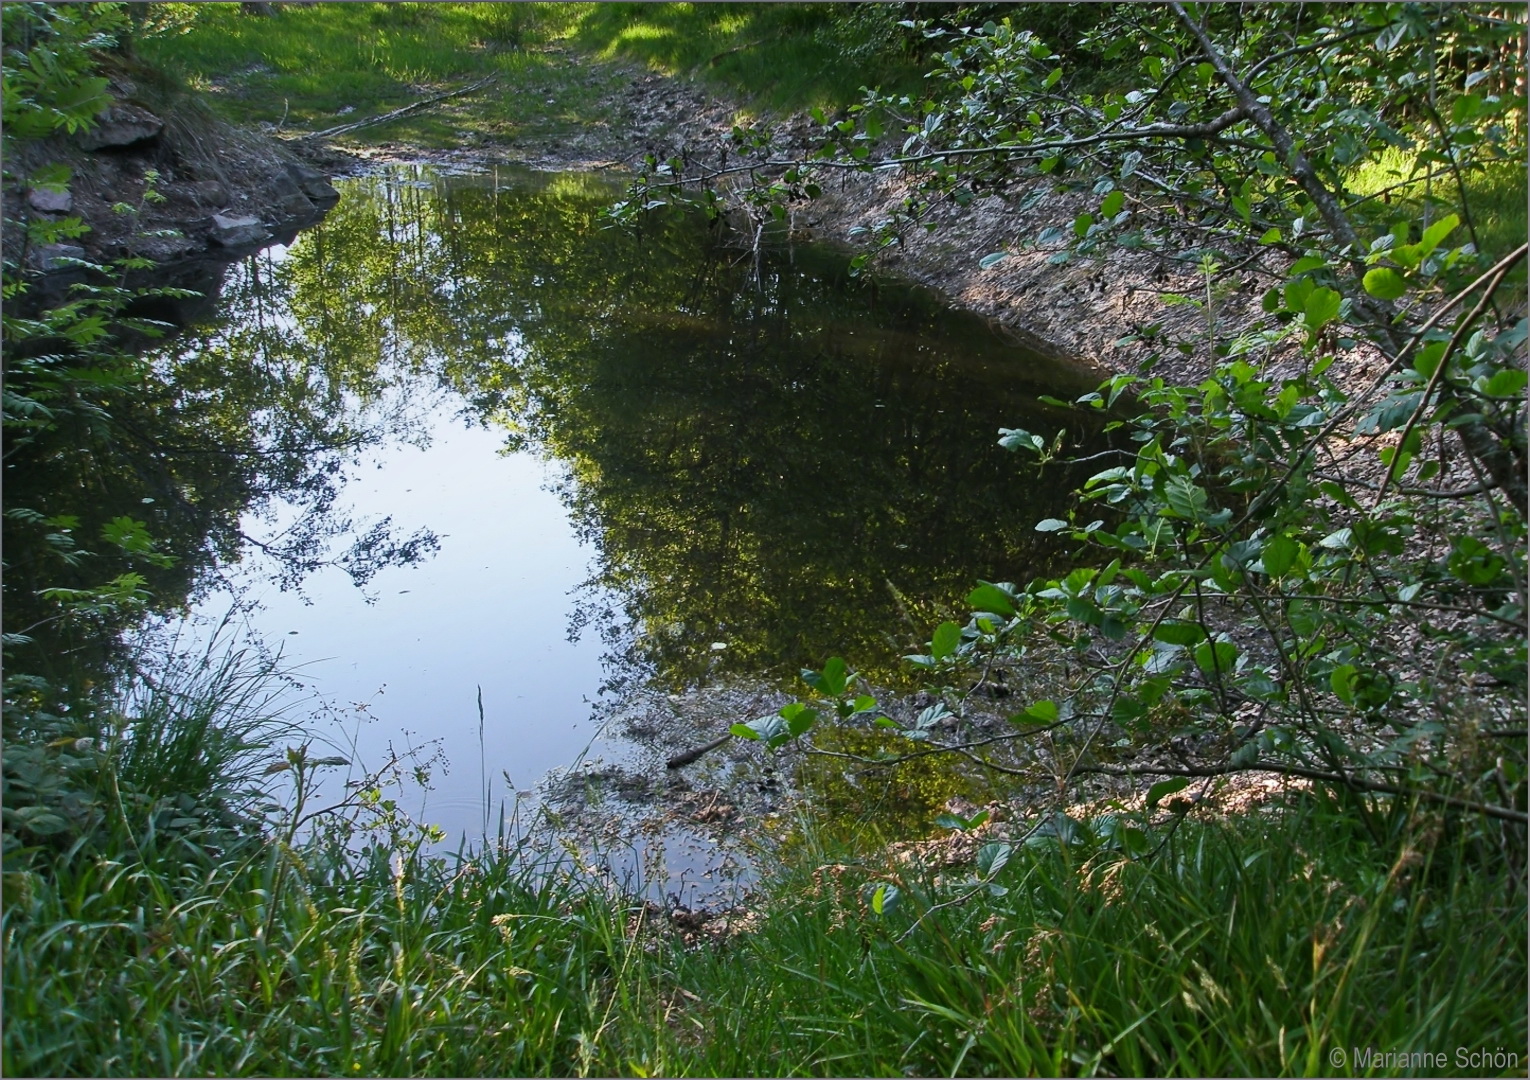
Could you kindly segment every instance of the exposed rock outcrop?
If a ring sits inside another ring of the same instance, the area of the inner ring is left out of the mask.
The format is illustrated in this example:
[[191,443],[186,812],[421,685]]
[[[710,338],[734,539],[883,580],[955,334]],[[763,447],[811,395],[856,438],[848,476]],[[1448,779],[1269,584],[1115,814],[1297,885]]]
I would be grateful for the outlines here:
[[[75,259],[104,264],[138,255],[163,263],[214,252],[227,257],[318,221],[340,196],[326,176],[277,139],[225,125],[192,96],[141,92],[132,79],[119,75],[112,82],[113,103],[101,112],[91,130],[8,146],[4,243],[5,261],[34,273],[69,271]],[[77,217],[89,230],[78,236],[56,235],[43,242],[28,239],[28,223],[64,222]],[[60,181],[56,165],[68,168],[67,180]]]
[[272,233],[255,215],[232,215],[216,214],[211,217],[212,227],[210,237],[213,243],[226,248],[237,248],[255,244],[267,239]]
[[147,109],[125,102],[119,102],[98,113],[95,126],[79,133],[76,137],[81,148],[88,151],[125,148],[154,141],[164,128],[164,121]]

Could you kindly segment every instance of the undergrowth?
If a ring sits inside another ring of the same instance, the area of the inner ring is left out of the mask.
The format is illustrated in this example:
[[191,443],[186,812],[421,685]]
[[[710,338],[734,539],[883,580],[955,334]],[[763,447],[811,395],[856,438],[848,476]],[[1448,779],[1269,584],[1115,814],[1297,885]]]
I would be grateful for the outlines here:
[[[1432,220],[1466,206],[1470,221],[1463,222],[1477,246],[1491,261],[1502,257],[1526,238],[1530,212],[1527,208],[1526,173],[1524,161],[1510,159],[1498,160],[1463,170],[1458,178],[1447,166],[1421,164],[1416,154],[1391,146],[1374,159],[1353,170],[1347,181],[1348,192],[1380,213],[1394,216],[1409,212],[1421,220]],[[1456,180],[1464,187],[1464,199]]]
[[[807,836],[767,874],[732,936],[682,936],[672,919],[502,837],[451,858],[429,854],[434,831],[401,818],[375,777],[352,785],[340,808],[306,809],[314,770],[344,762],[315,756],[270,709],[269,673],[238,659],[201,665],[202,695],[182,679],[168,708],[142,697],[135,719],[100,745],[56,738],[30,767],[63,778],[97,813],[30,836],[13,811],[13,755],[7,751],[3,1070],[10,1075],[1035,1075],[1343,1074],[1399,1071],[1350,1061],[1356,1053],[1448,1053],[1448,1066],[1410,1071],[1481,1074],[1501,1067],[1463,1069],[1455,1053],[1526,1049],[1524,888],[1481,821],[1375,799],[1366,817],[1314,793],[1227,820],[1171,818],[1152,827],[1153,849],[1133,856],[1113,844],[1109,817],[1045,828],[1012,845],[973,835],[974,859],[928,868],[890,854],[827,848]],[[247,799],[261,775],[283,786]]]

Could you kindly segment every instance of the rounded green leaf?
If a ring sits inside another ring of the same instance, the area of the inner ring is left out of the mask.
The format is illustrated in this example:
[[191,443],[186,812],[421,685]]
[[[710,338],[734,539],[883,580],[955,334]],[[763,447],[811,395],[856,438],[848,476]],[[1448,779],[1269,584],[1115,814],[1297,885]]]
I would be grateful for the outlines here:
[[1055,702],[1049,699],[1040,701],[1026,708],[1022,715],[1011,717],[1011,721],[1020,722],[1031,720],[1046,724],[1055,723],[1060,715],[1060,710]]
[[1336,291],[1325,286],[1316,287],[1307,297],[1304,306],[1304,320],[1308,327],[1315,331],[1321,328],[1338,317],[1341,308],[1342,296]]
[[1278,535],[1269,540],[1264,547],[1261,557],[1265,572],[1272,577],[1280,577],[1289,571],[1294,564],[1299,551],[1298,544],[1288,536]]
[[1153,632],[1153,638],[1172,645],[1185,646],[1195,645],[1206,637],[1205,631],[1196,623],[1172,620],[1166,620],[1158,625]]
[[967,599],[969,605],[976,611],[996,614],[1008,617],[1017,613],[1013,601],[1004,591],[992,584],[984,583],[970,593]]
[[1384,267],[1371,268],[1365,275],[1363,281],[1364,289],[1371,295],[1384,300],[1394,300],[1402,296],[1407,290],[1406,282],[1397,271]]
[[961,637],[961,630],[959,625],[952,621],[946,621],[938,626],[931,639],[931,654],[937,661],[952,654],[960,643]]

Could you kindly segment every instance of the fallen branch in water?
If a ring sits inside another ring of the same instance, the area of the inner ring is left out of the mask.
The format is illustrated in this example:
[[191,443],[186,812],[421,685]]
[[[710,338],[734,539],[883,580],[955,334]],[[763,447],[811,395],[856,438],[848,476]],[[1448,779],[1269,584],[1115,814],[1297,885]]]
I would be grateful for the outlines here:
[[730,733],[701,746],[669,758],[665,766],[669,769],[678,769],[695,761],[704,755],[720,747],[733,738]]
[[366,127],[384,123],[446,100],[466,95],[485,87],[496,80],[497,75],[490,75],[467,86],[411,104],[378,116],[300,136],[300,141],[326,138],[360,129]]

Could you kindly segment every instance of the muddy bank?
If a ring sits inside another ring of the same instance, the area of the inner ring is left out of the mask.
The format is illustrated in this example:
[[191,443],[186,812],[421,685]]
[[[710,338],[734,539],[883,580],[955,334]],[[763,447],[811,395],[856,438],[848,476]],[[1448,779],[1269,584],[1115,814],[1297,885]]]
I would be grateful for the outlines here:
[[[313,152],[223,123],[196,99],[143,87],[128,75],[112,77],[112,104],[100,113],[92,130],[17,143],[6,161],[9,178],[3,188],[6,260],[34,275],[67,276],[74,259],[103,265],[140,256],[166,266],[207,256],[234,257],[286,237],[319,220],[340,199],[323,166],[335,159],[322,150]],[[87,231],[70,236],[69,220],[77,218]],[[28,232],[57,234],[35,239]]]

